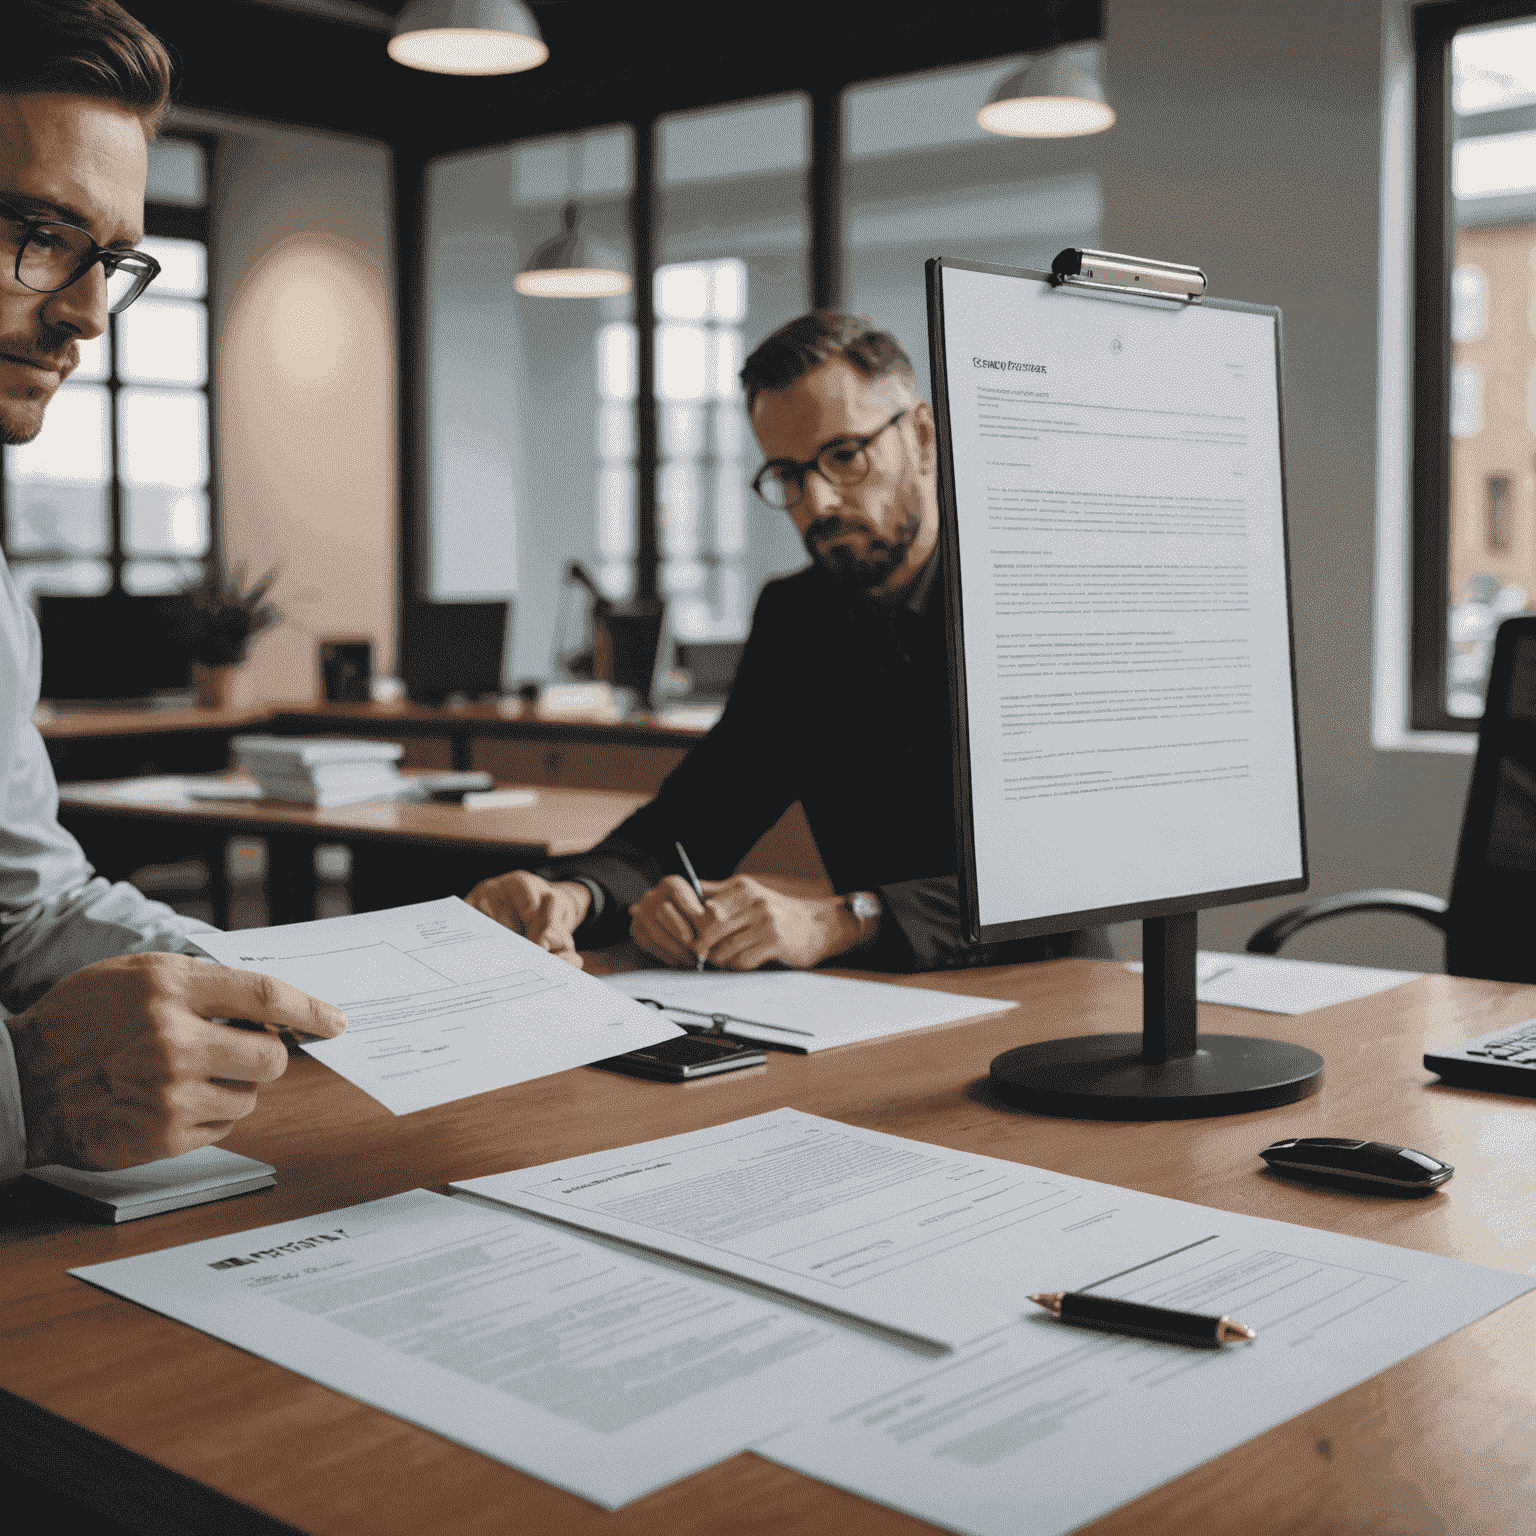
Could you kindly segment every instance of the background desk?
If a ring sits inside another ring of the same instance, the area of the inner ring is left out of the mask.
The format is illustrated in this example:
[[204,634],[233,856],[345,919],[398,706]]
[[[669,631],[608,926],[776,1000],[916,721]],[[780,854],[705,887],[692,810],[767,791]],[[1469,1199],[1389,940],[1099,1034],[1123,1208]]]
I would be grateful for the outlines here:
[[[488,771],[496,781],[551,788],[590,789],[654,795],[665,777],[704,733],[703,729],[669,724],[658,716],[642,715],[615,722],[503,714],[496,704],[472,704],[453,709],[403,703],[391,705],[272,705],[254,710],[58,710],[41,728],[59,783],[122,778],[139,775],[212,772],[229,766],[229,738],[245,732],[266,731],[290,735],[335,735],[399,741],[406,747],[402,766],[422,768],[473,768]],[[747,856],[742,868],[816,881],[819,888],[830,889],[799,804],[795,804]]]
[[241,834],[265,837],[269,851],[267,890],[269,922],[305,921],[315,916],[314,850],[322,844],[343,843],[352,851],[352,894],[355,911],[373,910],[467,892],[482,878],[587,849],[648,799],[646,795],[585,789],[538,788],[533,806],[471,810],[455,805],[373,802],[325,809],[271,802],[136,798],[125,792],[106,799],[95,785],[62,785],[59,821],[79,839],[99,871],[109,879],[122,879],[146,864],[196,857],[206,862],[212,882],[210,897],[220,927],[227,917],[224,847],[229,836]]
[[[500,1536],[509,1530],[622,1536],[757,1532],[893,1536],[929,1527],[743,1454],[613,1514],[69,1277],[65,1269],[320,1212],[398,1192],[686,1131],[787,1105],[847,1122],[1209,1205],[1331,1229],[1523,1272],[1536,1265],[1536,1102],[1436,1087],[1418,1062],[1424,1047],[1515,1022],[1536,1012],[1536,989],[1436,976],[1298,1019],[1202,1007],[1203,1027],[1237,1033],[1263,1031],[1319,1049],[1328,1060],[1322,1092],[1298,1105],[1211,1121],[1123,1124],[1047,1120],[993,1106],[982,1083],[990,1056],[1012,1045],[1064,1033],[1121,1029],[1139,1013],[1140,980],[1112,962],[1066,961],[917,979],[920,985],[1019,999],[1023,1008],[962,1026],[800,1058],[774,1054],[767,1067],[685,1085],[657,1084],[581,1069],[399,1119],[311,1060],[299,1059],[226,1144],[278,1165],[277,1189],[113,1229],[30,1221],[0,1229],[0,1457],[144,1532],[305,1530],[320,1536]],[[1180,1536],[1184,1533],[1530,1532],[1536,1497],[1536,1293],[1094,1524],[1095,1536]],[[1409,1204],[1289,1186],[1259,1172],[1258,1149],[1283,1134],[1380,1136],[1447,1156],[1459,1169],[1444,1195]]]

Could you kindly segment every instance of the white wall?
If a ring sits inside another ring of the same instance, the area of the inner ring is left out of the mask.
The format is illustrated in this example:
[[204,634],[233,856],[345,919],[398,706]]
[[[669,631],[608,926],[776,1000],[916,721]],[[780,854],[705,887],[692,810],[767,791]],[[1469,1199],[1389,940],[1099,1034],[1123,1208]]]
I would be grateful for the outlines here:
[[[1051,158],[1054,169],[1097,168],[1105,186],[1104,246],[1200,264],[1218,295],[1280,305],[1284,315],[1287,454],[1304,773],[1314,896],[1368,886],[1400,886],[1446,894],[1471,764],[1465,756],[1377,751],[1371,741],[1374,556],[1377,485],[1378,293],[1383,5],[1377,0],[1110,0],[1107,17],[1108,89],[1120,118],[1112,130]],[[1295,956],[1439,970],[1443,959],[1437,935],[1411,919],[1357,917],[1314,928],[1287,947]],[[1291,903],[1273,901],[1211,912],[1202,919],[1203,943],[1237,949],[1254,926]]]
[[396,607],[397,482],[395,309],[389,151],[376,142],[183,112],[177,124],[219,133],[212,215],[217,454],[226,558],[254,575],[277,563],[283,571],[274,593],[285,622],[257,641],[238,681],[238,702],[309,700],[319,693],[316,641],[323,636],[371,638],[380,672],[393,666]]

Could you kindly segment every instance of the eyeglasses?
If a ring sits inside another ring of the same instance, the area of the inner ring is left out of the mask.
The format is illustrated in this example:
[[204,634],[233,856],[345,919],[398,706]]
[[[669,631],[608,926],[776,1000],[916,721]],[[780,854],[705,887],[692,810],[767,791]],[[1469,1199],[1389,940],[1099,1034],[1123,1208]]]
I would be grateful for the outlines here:
[[834,486],[845,487],[861,483],[870,473],[869,444],[908,414],[905,407],[874,432],[861,436],[842,436],[824,444],[813,459],[801,462],[787,459],[771,460],[759,470],[752,483],[752,489],[768,505],[778,510],[790,510],[803,499],[805,476],[813,470]]
[[106,276],[108,312],[116,315],[130,306],[161,271],[160,263],[142,251],[104,248],[95,244],[88,233],[76,226],[55,220],[29,218],[0,198],[0,210],[6,221],[20,231],[14,273],[18,282],[34,292],[59,293],[76,283],[99,261]]

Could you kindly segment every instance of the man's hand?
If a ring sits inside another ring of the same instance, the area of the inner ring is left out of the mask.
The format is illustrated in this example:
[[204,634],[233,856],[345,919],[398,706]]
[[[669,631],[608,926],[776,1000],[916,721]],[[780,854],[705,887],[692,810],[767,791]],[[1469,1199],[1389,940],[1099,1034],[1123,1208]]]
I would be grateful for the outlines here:
[[516,871],[481,882],[465,900],[473,907],[579,969],[584,965],[575,945],[574,932],[587,915],[593,897],[586,886],[576,881],[549,882],[527,871]]
[[702,881],[708,907],[701,906],[687,882],[678,876],[668,876],[631,908],[631,938],[644,949],[672,965],[692,967],[699,955],[718,968],[752,971],[774,960],[790,968],[809,968],[855,946],[860,927],[837,896],[800,898],[784,895],[749,877],[739,875],[723,882]]
[[150,952],[102,960],[68,976],[27,1011],[5,1022],[13,1034],[27,1134],[29,1167],[55,1163],[86,1169],[112,1170],[173,1156],[219,1141],[256,1106],[257,1085],[282,1075],[289,1057],[277,1033],[235,1027],[215,1020],[238,1019],[325,1039],[341,1034],[347,1022],[340,1010],[276,979],[179,955]]

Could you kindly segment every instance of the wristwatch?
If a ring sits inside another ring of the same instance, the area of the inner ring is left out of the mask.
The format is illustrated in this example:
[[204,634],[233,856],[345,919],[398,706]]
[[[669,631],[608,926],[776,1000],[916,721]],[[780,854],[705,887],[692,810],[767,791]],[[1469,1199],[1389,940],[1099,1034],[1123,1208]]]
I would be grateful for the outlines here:
[[859,929],[855,947],[860,947],[873,940],[877,933],[883,910],[882,901],[871,891],[854,891],[844,897],[843,906],[858,923]]

